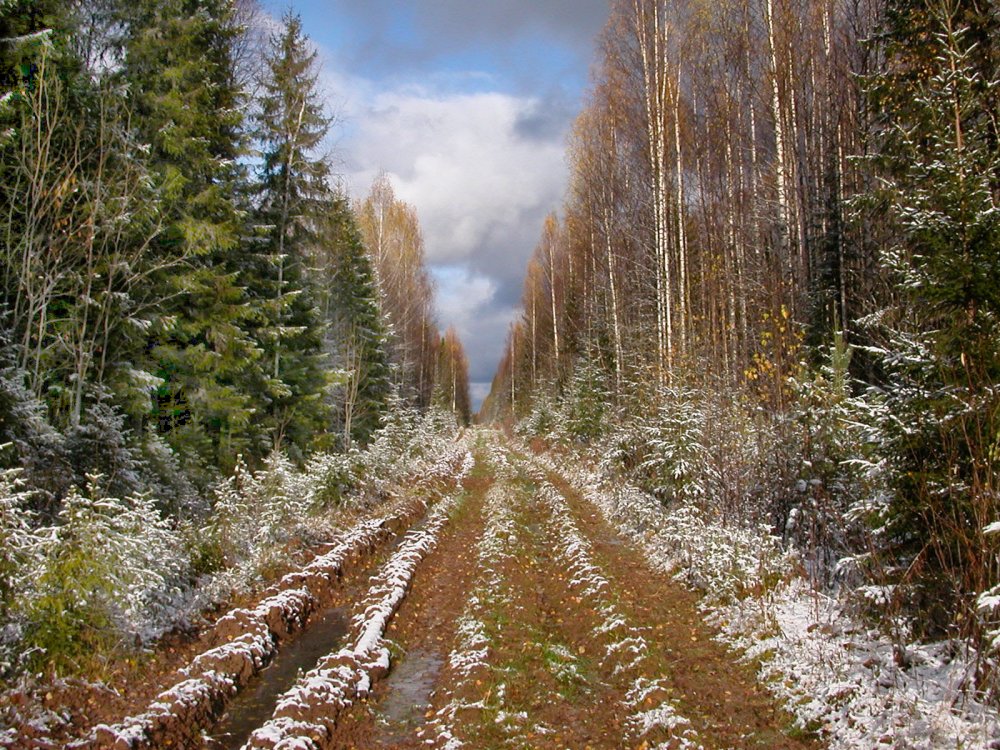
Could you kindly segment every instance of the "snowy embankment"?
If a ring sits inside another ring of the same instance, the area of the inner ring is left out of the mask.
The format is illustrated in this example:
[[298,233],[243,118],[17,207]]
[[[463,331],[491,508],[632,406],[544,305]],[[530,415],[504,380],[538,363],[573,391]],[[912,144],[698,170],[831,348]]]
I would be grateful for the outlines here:
[[233,610],[219,619],[212,629],[210,639],[218,645],[198,655],[182,672],[184,679],[159,695],[145,712],[113,726],[98,725],[91,738],[70,747],[129,749],[150,748],[192,741],[200,735],[200,730],[220,714],[228,700],[255,674],[265,667],[277,652],[280,641],[299,629],[335,583],[355,561],[362,558],[426,511],[426,501],[411,499],[392,512],[362,521],[346,532],[330,551],[316,558],[303,569],[286,575],[275,587],[278,591],[264,599],[255,608]]
[[591,545],[580,532],[564,496],[539,472],[536,478],[540,485],[539,495],[549,509],[556,551],[571,577],[569,584],[583,596],[603,620],[594,634],[596,639],[607,641],[602,665],[612,667],[614,674],[624,674],[634,678],[634,687],[625,696],[627,738],[636,744],[656,729],[668,733],[679,748],[701,748],[699,739],[689,720],[678,711],[675,703],[669,699],[669,680],[663,677],[649,677],[649,648],[641,629],[629,623],[627,616],[617,607],[611,594],[611,584],[593,560]]
[[[478,576],[468,601],[458,621],[458,643],[449,654],[447,661],[449,671],[457,678],[456,685],[489,670],[490,639],[486,622],[489,612],[500,604],[509,602],[509,595],[504,586],[503,569],[512,559],[518,530],[513,515],[510,500],[501,488],[500,478],[510,475],[504,452],[492,446],[490,461],[496,468],[498,482],[488,492],[484,500],[485,527],[483,535],[477,545],[477,564]],[[465,745],[455,734],[458,718],[463,712],[487,710],[484,701],[470,703],[452,694],[443,693],[446,702],[419,731],[419,735],[427,745],[449,750],[457,750]]]
[[[605,484],[596,476],[579,469],[571,473],[570,482],[625,536],[642,549],[651,566],[703,590],[709,619],[721,629],[721,638],[761,664],[760,678],[783,701],[802,727],[817,730],[834,750],[850,750],[858,747],[983,749],[1000,747],[1000,719],[994,709],[980,704],[963,691],[975,669],[972,659],[953,644],[908,644],[902,660],[899,649],[877,631],[851,617],[837,599],[817,592],[793,572],[792,560],[766,532],[729,526],[689,505],[668,511],[654,498],[632,487]],[[539,459],[549,470],[565,473],[548,456]]]
[[[89,738],[70,745],[75,748],[112,748],[119,750],[183,745],[198,739],[202,730],[216,719],[236,692],[275,657],[281,641],[303,626],[311,613],[327,599],[336,582],[353,564],[369,555],[376,547],[409,526],[427,511],[427,500],[409,496],[345,531],[329,550],[301,569],[284,576],[255,608],[232,610],[217,621],[207,637],[215,646],[197,656],[182,672],[182,680],[158,695],[145,712],[113,725],[97,725]],[[470,456],[463,441],[433,441],[433,448],[410,462],[405,478],[395,480],[396,485],[431,487],[448,483],[468,472]],[[312,481],[323,475],[322,456],[305,479]],[[296,487],[303,496],[312,492],[308,487]],[[379,493],[389,493],[389,485],[379,488]],[[390,476],[401,477],[397,466]]]
[[[354,618],[354,626],[358,631],[352,647],[342,649],[322,659],[317,666],[300,679],[279,701],[271,719],[252,734],[245,748],[269,748],[281,750],[317,750],[327,745],[340,714],[358,698],[369,693],[374,683],[388,671],[390,664],[389,648],[383,637],[389,621],[404,599],[417,566],[436,545],[440,534],[462,499],[462,493],[456,493],[435,505],[422,527],[408,532],[399,547],[377,576],[365,599],[366,604],[362,612]],[[471,454],[467,454],[460,473],[460,477],[471,471],[473,460]]]

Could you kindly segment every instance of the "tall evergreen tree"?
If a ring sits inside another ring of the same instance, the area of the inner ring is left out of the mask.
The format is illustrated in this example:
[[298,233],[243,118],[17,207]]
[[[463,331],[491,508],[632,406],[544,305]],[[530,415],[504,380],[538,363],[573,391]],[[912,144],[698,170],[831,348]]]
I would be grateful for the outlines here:
[[322,297],[322,307],[330,324],[327,340],[335,365],[340,369],[341,381],[336,391],[336,406],[344,447],[350,447],[354,442],[365,443],[379,426],[387,407],[392,387],[388,348],[388,339],[378,301],[378,293],[370,260],[366,252],[354,216],[345,197],[338,197],[331,205],[324,219],[323,255],[327,259],[321,266],[324,270],[324,293]]
[[261,379],[259,371],[260,350],[246,330],[253,313],[238,280],[240,246],[245,220],[237,197],[246,192],[239,157],[243,154],[241,96],[234,82],[232,49],[238,30],[232,22],[232,0],[157,0],[126,10],[129,31],[123,72],[136,100],[139,127],[151,147],[151,160],[160,194],[164,229],[151,250],[158,262],[172,270],[156,279],[165,300],[148,347],[154,370],[162,381],[153,407],[156,426],[183,455],[195,453],[228,467],[239,452],[253,447],[253,391]]
[[885,184],[879,196],[892,219],[896,236],[884,259],[894,276],[899,300],[879,317],[887,326],[883,365],[891,378],[885,390],[890,414],[884,427],[895,493],[887,509],[887,528],[908,600],[922,609],[924,627],[934,635],[956,620],[971,628],[976,621],[972,596],[997,583],[988,552],[992,543],[983,530],[1000,512],[996,498],[997,446],[1000,433],[1000,281],[1000,133],[995,119],[1000,79],[1000,20],[995,11],[974,0],[952,3],[895,0],[889,4],[885,34],[887,67],[870,84],[873,111],[883,113],[878,123],[875,165]]
[[286,441],[304,450],[314,434],[328,423],[321,400],[326,383],[322,344],[322,323],[307,265],[318,241],[316,226],[321,210],[330,203],[329,168],[323,156],[317,153],[329,131],[331,120],[324,113],[317,88],[316,54],[303,33],[300,18],[290,13],[283,18],[283,28],[271,37],[265,63],[256,133],[262,152],[259,219],[266,233],[266,243],[258,259],[255,277],[250,284],[256,303],[262,312],[256,335],[265,353],[264,363],[270,386],[267,423],[276,446]]

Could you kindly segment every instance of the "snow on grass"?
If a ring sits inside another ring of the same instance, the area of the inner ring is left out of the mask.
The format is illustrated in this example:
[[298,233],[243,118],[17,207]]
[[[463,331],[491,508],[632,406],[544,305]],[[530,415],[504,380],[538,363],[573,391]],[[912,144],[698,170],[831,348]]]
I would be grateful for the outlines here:
[[[898,646],[848,615],[838,600],[818,593],[803,579],[793,575],[792,558],[765,531],[737,528],[707,516],[688,504],[667,511],[657,500],[631,486],[602,486],[599,479],[578,469],[569,476],[573,485],[625,536],[642,548],[649,565],[702,590],[709,619],[722,629],[721,639],[760,663],[762,679],[796,717],[801,728],[819,731],[832,750],[847,750],[860,747],[981,749],[1000,748],[1000,719],[994,709],[982,705],[963,691],[975,670],[975,656],[963,652],[953,643],[907,645],[901,667]],[[553,471],[561,471],[547,455],[538,462]]]
[[342,649],[324,658],[280,698],[271,720],[252,734],[245,748],[309,748],[325,746],[341,711],[371,691],[373,683],[388,671],[390,664],[389,647],[383,638],[389,621],[404,599],[417,566],[436,545],[440,533],[461,501],[461,494],[455,494],[437,504],[431,511],[422,527],[409,531],[396,551],[374,579],[365,600],[367,604],[353,622],[357,635],[351,647]]
[[475,460],[467,445],[467,441],[461,438],[451,442],[439,441],[436,449],[423,456],[419,456],[411,461],[407,475],[419,477],[421,482],[437,481],[451,481],[460,482],[469,475],[475,464]]
[[[649,656],[648,646],[639,629],[630,624],[611,596],[611,584],[593,560],[591,544],[580,532],[565,497],[536,468],[532,468],[540,487],[539,496],[549,509],[551,523],[556,535],[557,553],[571,574],[570,585],[586,596],[603,619],[596,632],[612,639],[605,649],[604,664],[613,663],[613,674],[639,674],[632,690],[627,694],[624,703],[629,713],[625,723],[630,740],[642,739],[655,729],[668,732],[672,742],[682,747],[700,747],[698,736],[688,720],[681,715],[665,691],[643,689],[653,683],[641,675],[649,668],[646,663]],[[659,701],[652,708],[648,707],[652,701]]]
[[711,618],[722,628],[724,640],[744,650],[749,658],[760,659],[762,676],[773,691],[785,700],[804,726],[820,728],[833,750],[879,745],[888,748],[1000,748],[1000,723],[995,711],[978,704],[963,692],[977,666],[969,655],[958,650],[954,643],[909,644],[903,655],[892,642],[849,618],[834,599],[816,594],[805,580],[796,580],[776,592],[763,611],[759,602],[743,601],[716,608]]
[[[509,496],[503,491],[499,481],[490,488],[484,500],[485,529],[477,545],[477,562],[478,576],[468,601],[458,621],[458,642],[447,657],[449,668],[461,679],[467,680],[479,670],[488,670],[490,639],[485,622],[488,612],[499,604],[509,601],[503,585],[502,568],[512,559],[518,531],[512,510]],[[427,745],[452,750],[463,747],[464,743],[455,736],[456,717],[461,712],[472,710],[487,711],[486,702],[468,703],[452,695],[419,732]],[[499,476],[509,476],[509,466],[502,451],[491,443],[490,461]],[[502,692],[493,696],[502,698]]]

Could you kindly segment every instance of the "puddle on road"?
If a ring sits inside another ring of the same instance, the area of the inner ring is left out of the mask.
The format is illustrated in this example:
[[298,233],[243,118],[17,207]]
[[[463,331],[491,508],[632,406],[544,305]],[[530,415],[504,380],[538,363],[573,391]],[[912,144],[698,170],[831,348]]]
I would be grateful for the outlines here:
[[210,747],[227,750],[239,750],[254,730],[270,719],[279,697],[291,687],[299,675],[313,668],[320,659],[340,647],[349,627],[349,613],[346,607],[336,607],[324,611],[310,618],[305,629],[292,641],[284,645],[272,663],[245,686],[229,705],[226,713],[212,731]]
[[378,722],[382,728],[382,744],[400,741],[412,736],[413,730],[422,725],[426,711],[430,708],[432,690],[444,662],[444,657],[438,653],[414,649],[396,664],[385,682],[389,691],[378,707]]

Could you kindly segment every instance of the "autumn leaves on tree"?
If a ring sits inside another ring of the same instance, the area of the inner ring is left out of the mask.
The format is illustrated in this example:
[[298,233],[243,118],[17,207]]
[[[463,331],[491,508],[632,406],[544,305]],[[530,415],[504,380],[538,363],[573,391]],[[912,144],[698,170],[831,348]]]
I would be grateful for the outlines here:
[[790,374],[796,363],[788,355],[799,341],[786,320],[805,322],[804,332],[832,330],[833,321],[849,321],[870,310],[872,258],[860,251],[866,246],[861,228],[844,226],[843,201],[859,188],[858,167],[850,157],[859,151],[861,113],[853,76],[865,54],[853,29],[870,27],[872,20],[859,9],[826,2],[663,2],[624,0],[614,3],[588,105],[576,123],[571,142],[572,185],[562,221],[548,221],[525,282],[524,321],[513,328],[508,355],[522,360],[529,383],[539,380],[539,354],[552,350],[557,372],[584,350],[597,345],[618,386],[646,372],[661,383],[703,366],[730,383],[754,377],[766,384]]
[[[589,442],[607,438],[625,470],[654,489],[722,481],[719,493],[749,496],[748,477],[767,464],[773,486],[747,515],[766,518],[777,534],[788,535],[792,519],[812,518],[814,546],[833,545],[860,567],[891,610],[914,614],[918,632],[980,634],[994,614],[977,608],[978,595],[1000,585],[996,536],[985,531],[1000,515],[996,489],[998,311],[997,160],[998,23],[994,4],[969,0],[720,0],[615,0],[601,41],[590,94],[570,141],[571,188],[560,218],[549,217],[525,274],[521,316],[513,325],[483,413],[539,424],[558,401],[565,420],[555,434]],[[753,441],[757,455],[741,469],[721,465],[706,442],[704,462],[668,459],[655,435],[685,414],[700,413],[699,440],[724,441],[719,428]],[[595,432],[566,426],[596,397],[582,395],[579,373],[586,371],[615,417]],[[834,544],[828,530],[838,523],[846,534]],[[816,559],[839,559],[828,547]]]

